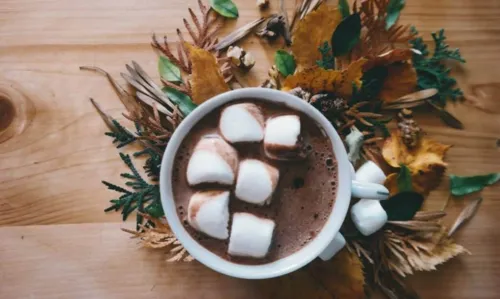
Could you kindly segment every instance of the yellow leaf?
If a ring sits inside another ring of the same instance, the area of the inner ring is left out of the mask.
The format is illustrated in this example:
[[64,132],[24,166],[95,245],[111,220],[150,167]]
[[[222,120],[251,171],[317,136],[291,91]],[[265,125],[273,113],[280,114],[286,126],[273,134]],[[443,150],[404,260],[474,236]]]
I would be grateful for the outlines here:
[[342,19],[341,15],[337,8],[325,4],[321,5],[314,11],[306,15],[297,25],[292,37],[292,44],[291,48],[296,60],[297,64],[299,70],[307,68],[316,65],[316,61],[321,59],[321,55],[318,49],[325,41],[330,42],[331,37],[335,29]]
[[353,82],[359,89],[361,86],[362,68],[366,60],[362,58],[350,64],[347,69],[342,71],[332,70],[326,70],[322,68],[316,67],[311,68],[300,71],[286,78],[283,84],[283,90],[289,90],[298,87],[315,93],[324,92],[331,92],[344,97],[348,97],[352,95]]
[[[438,186],[445,171],[447,165],[443,160],[447,150],[452,146],[442,144],[424,136],[420,140],[416,147],[410,149],[403,143],[399,134],[394,132],[390,136],[385,142],[382,149],[382,155],[388,164],[393,167],[399,168],[400,164],[404,164],[410,169],[412,177],[412,182],[413,190],[426,196],[432,190]],[[392,195],[398,192],[397,185],[397,172],[388,176],[384,183]]]
[[384,84],[380,93],[380,97],[384,102],[389,103],[399,98],[415,91],[417,83],[417,75],[415,70],[411,64],[407,63],[403,63],[401,64],[393,64],[388,66],[388,75],[384,82]]
[[229,88],[222,75],[214,55],[203,49],[193,46],[188,43],[184,43],[184,45],[188,51],[190,60],[192,64],[192,71],[190,80],[192,92],[193,102],[198,105],[218,94],[228,91]]

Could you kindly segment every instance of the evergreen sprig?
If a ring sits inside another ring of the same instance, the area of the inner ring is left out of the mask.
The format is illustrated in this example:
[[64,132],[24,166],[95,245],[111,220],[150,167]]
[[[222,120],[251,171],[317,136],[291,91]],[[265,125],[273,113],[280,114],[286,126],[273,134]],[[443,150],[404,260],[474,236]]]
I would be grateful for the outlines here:
[[[117,192],[121,195],[117,198],[110,200],[111,205],[105,209],[105,212],[121,210],[122,217],[124,222],[132,212],[136,210],[139,212],[148,214],[156,218],[163,216],[163,211],[160,198],[159,186],[157,183],[160,174],[161,154],[150,148],[146,148],[133,154],[133,157],[138,157],[147,156],[143,168],[148,178],[151,182],[143,178],[135,166],[130,155],[122,153],[120,153],[120,157],[125,164],[129,168],[129,172],[123,173],[120,175],[127,180],[124,187],[105,181],[101,182],[109,189]],[[129,144],[136,140],[136,137],[132,134],[117,121],[113,119],[114,130],[105,134],[113,138],[113,143],[119,148]],[[143,217],[138,213],[136,219],[138,230],[143,222]],[[136,123],[136,129],[138,137],[142,135],[142,128]]]
[[[444,65],[444,60],[454,60],[464,64],[465,62],[458,49],[450,50],[449,46],[446,42],[446,37],[443,28],[437,32],[431,33],[435,46],[432,57],[427,45],[423,41],[422,37],[418,37],[410,41],[412,48],[420,51],[423,55],[414,54],[413,59],[413,64],[416,70],[418,78],[417,85],[420,90],[431,88],[435,88],[439,90],[438,94],[433,98],[434,102],[441,106],[445,106],[447,99],[456,100],[462,97],[464,92],[459,88],[455,87],[457,82],[450,74],[451,69]],[[418,35],[418,31],[413,26],[411,29],[412,34]]]
[[332,48],[331,47],[327,41],[325,41],[318,49],[321,54],[321,60],[317,60],[316,63],[319,67],[326,69],[334,69],[335,67],[335,59],[332,52]]
[[115,129],[111,132],[107,132],[104,134],[113,138],[113,144],[116,144],[116,147],[119,148],[123,147],[135,141],[136,137],[134,136],[125,128],[117,121],[115,119],[111,120],[111,121]]

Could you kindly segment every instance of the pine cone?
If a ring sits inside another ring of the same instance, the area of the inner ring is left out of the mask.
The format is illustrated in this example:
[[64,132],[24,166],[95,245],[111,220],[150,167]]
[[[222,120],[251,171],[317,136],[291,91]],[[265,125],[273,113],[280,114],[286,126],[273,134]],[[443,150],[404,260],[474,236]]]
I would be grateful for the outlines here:
[[421,130],[417,123],[413,118],[413,114],[411,110],[407,109],[402,109],[398,116],[399,118],[398,127],[400,131],[402,140],[405,145],[409,148],[413,148],[418,144],[421,133]]

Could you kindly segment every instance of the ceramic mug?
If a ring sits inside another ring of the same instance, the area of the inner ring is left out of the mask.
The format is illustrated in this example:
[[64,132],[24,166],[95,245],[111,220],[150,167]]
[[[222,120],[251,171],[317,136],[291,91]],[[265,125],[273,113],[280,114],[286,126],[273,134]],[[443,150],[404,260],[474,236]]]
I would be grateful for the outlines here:
[[[197,261],[218,272],[234,277],[248,279],[262,279],[276,277],[289,273],[302,267],[318,257],[325,260],[331,258],[338,248],[343,246],[345,241],[338,232],[348,211],[351,195],[361,198],[383,199],[387,197],[387,189],[381,185],[364,183],[353,181],[354,175],[353,168],[349,161],[343,142],[329,121],[313,106],[294,96],[287,93],[275,90],[262,88],[243,88],[221,94],[203,103],[184,119],[174,133],[169,142],[164,154],[161,165],[160,184],[161,199],[166,218],[173,232],[184,247]],[[173,196],[171,176],[174,162],[174,158],[182,141],[196,123],[213,110],[225,104],[245,99],[267,102],[281,104],[303,113],[315,121],[331,141],[334,153],[338,166],[338,185],[336,197],[329,217],[322,229],[313,240],[296,252],[286,257],[270,263],[259,265],[251,265],[239,264],[228,261],[213,253],[198,243],[185,229],[177,213]]]

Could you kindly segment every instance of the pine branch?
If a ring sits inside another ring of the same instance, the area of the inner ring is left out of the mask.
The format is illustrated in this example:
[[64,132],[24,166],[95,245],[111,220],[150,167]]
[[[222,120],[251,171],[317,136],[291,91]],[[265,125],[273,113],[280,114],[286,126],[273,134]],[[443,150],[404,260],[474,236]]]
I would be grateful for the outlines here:
[[113,119],[112,123],[115,129],[111,132],[106,132],[105,135],[113,138],[112,144],[116,144],[117,149],[125,146],[135,141],[136,137],[129,131],[125,128],[117,121]]
[[[410,41],[410,45],[415,49],[421,51],[422,55],[414,54],[413,61],[413,65],[416,69],[418,78],[417,83],[418,89],[422,90],[432,88],[438,89],[439,93],[432,98],[433,102],[441,106],[445,106],[447,98],[454,101],[462,97],[463,93],[461,89],[456,86],[456,80],[450,76],[451,69],[445,66],[444,62],[447,60],[454,60],[464,64],[465,62],[458,49],[450,50],[446,40],[445,34],[443,28],[441,30],[432,34],[433,41],[435,45],[432,57],[427,45],[424,42],[422,37],[418,37]],[[418,31],[412,26],[412,33],[417,35]]]
[[321,60],[316,61],[316,64],[320,67],[328,70],[329,69],[334,69],[335,67],[335,59],[332,52],[332,48],[331,47],[327,41],[325,41],[318,49],[322,56]]

